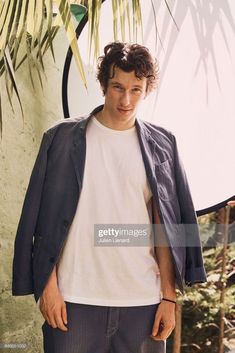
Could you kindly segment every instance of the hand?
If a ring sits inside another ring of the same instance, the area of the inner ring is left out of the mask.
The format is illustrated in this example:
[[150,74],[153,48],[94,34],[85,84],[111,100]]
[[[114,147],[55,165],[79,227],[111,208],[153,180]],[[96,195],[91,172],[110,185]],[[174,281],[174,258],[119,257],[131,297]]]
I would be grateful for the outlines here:
[[228,201],[227,204],[227,205],[231,205],[229,206],[234,207],[235,205],[235,200],[230,200],[232,201]]
[[175,327],[175,304],[170,302],[164,301],[162,301],[159,305],[157,310],[156,313],[151,337],[155,340],[166,340],[169,336]]
[[57,327],[63,331],[68,331],[68,329],[65,325],[67,324],[67,315],[66,304],[60,292],[56,281],[50,278],[40,298],[39,308],[43,316],[48,323],[50,325],[54,328],[58,328]]

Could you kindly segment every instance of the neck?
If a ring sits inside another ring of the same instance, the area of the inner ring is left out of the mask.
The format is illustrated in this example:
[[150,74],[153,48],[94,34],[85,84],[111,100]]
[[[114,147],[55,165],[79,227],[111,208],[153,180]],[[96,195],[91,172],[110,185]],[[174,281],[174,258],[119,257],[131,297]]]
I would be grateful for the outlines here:
[[135,116],[133,116],[129,118],[121,120],[118,120],[112,117],[106,112],[105,107],[102,110],[95,115],[97,120],[102,124],[107,127],[111,129],[118,130],[126,130],[132,128],[135,124]]

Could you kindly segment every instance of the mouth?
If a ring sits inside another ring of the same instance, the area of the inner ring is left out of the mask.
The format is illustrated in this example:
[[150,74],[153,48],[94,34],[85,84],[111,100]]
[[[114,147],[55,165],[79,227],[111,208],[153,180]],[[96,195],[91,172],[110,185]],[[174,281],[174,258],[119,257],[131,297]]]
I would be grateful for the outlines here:
[[127,114],[131,112],[133,110],[131,109],[126,109],[118,108],[118,111],[122,114]]

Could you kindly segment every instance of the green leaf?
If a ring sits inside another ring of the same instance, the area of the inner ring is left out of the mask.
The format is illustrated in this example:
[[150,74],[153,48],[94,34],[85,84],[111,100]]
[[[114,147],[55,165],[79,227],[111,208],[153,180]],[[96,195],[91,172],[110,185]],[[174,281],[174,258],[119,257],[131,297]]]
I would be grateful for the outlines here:
[[[17,87],[14,75],[14,71],[12,65],[11,66],[11,61],[9,53],[6,51],[5,50],[4,58],[6,70],[6,72],[9,76],[11,83],[15,92],[21,109],[22,117],[24,117],[22,104],[21,101]],[[11,104],[11,100],[9,96],[9,100]]]
[[[29,76],[33,89],[34,87],[34,76],[36,71],[42,87],[41,73],[44,73],[43,57],[49,48],[55,61],[55,54],[53,48],[53,42],[60,28],[64,26],[67,36],[69,45],[71,46],[72,52],[82,80],[86,87],[86,80],[83,65],[78,46],[75,30],[72,19],[73,15],[79,24],[86,14],[88,15],[88,26],[89,58],[92,50],[94,54],[94,61],[99,55],[99,29],[100,17],[102,9],[102,0],[88,0],[84,1],[78,0],[71,4],[69,0],[0,0],[0,76],[6,75],[6,85],[8,90],[10,105],[11,103],[11,91],[15,93],[22,109],[19,92],[18,92],[15,79],[14,74],[25,61],[27,61]],[[126,40],[126,30],[128,27],[129,35],[129,40],[132,41],[131,35],[136,40],[139,29],[143,38],[142,27],[142,20],[140,0],[112,0],[113,24],[113,28],[114,38],[117,39],[119,28],[121,32],[122,41]],[[53,3],[57,4],[59,11],[53,18]],[[168,5],[168,9],[171,15],[170,9]],[[2,124],[0,129],[2,132]],[[87,8],[83,5],[86,4]]]

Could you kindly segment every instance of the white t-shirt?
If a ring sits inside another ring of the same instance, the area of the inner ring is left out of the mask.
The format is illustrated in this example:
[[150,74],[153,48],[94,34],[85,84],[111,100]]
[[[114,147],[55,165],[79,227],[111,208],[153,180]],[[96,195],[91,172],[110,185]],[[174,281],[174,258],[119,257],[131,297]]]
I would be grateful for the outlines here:
[[119,131],[108,128],[101,124],[94,116],[87,127],[86,139],[87,143],[86,157],[83,184],[76,212],[64,247],[58,265],[58,284],[65,301],[76,303],[111,306],[134,306],[155,304],[160,302],[160,276],[152,241],[152,234],[149,240],[149,244],[142,246],[94,246],[94,224],[114,224],[123,226],[127,224],[151,224],[149,208],[152,196],[147,180],[135,126],[129,130]]

